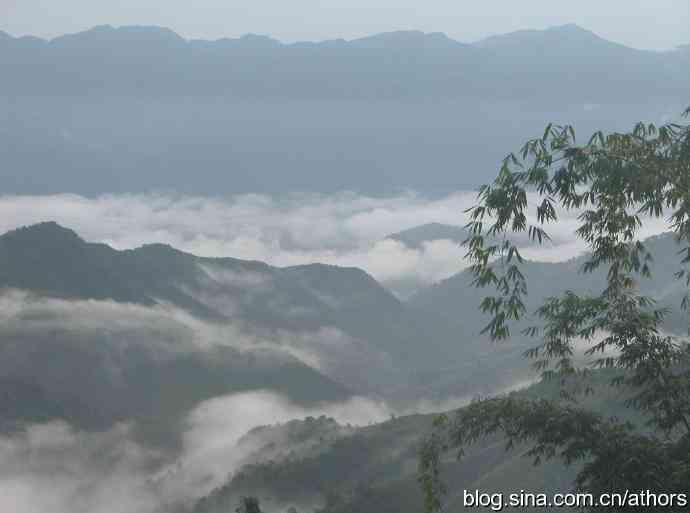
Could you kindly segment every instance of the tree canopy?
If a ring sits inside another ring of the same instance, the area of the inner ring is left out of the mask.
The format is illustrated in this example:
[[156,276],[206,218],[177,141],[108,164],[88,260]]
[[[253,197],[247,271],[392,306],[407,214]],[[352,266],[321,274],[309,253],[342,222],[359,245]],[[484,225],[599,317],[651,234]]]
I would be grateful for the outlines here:
[[[527,141],[518,154],[510,153],[504,160],[496,181],[480,188],[477,205],[468,210],[470,235],[466,244],[476,287],[494,289],[478,306],[491,318],[484,332],[497,342],[509,338],[514,325],[529,318],[524,301],[529,286],[521,270],[523,259],[518,248],[506,234],[525,231],[537,245],[549,240],[549,225],[559,222],[564,212],[577,213],[578,226],[574,235],[582,240],[590,253],[580,272],[589,273],[603,267],[607,272],[599,294],[579,295],[565,289],[559,297],[549,297],[535,313],[536,323],[521,332],[539,341],[526,354],[543,378],[561,380],[562,401],[536,400],[507,396],[478,400],[453,415],[441,415],[421,451],[419,478],[425,493],[427,511],[442,510],[446,491],[441,478],[444,456],[451,450],[463,455],[463,449],[485,436],[499,434],[505,437],[509,448],[525,444],[535,463],[558,456],[567,464],[579,464],[574,490],[595,493],[627,491],[687,492],[690,481],[690,351],[684,337],[665,333],[661,326],[667,311],[639,293],[638,283],[652,274],[654,258],[641,239],[640,232],[646,220],[665,218],[678,243],[678,277],[690,285],[690,127],[682,122],[658,126],[640,123],[626,133],[596,133],[584,144],[577,143],[573,126],[548,125],[540,138]],[[640,426],[589,412],[577,403],[580,393],[595,393],[586,382],[592,367],[618,370],[611,384],[630,392],[625,405],[638,410],[648,425]],[[574,363],[575,343],[585,340],[591,365],[585,369]],[[687,294],[679,307],[687,309],[689,302]],[[626,507],[613,507],[609,510],[624,511]]]

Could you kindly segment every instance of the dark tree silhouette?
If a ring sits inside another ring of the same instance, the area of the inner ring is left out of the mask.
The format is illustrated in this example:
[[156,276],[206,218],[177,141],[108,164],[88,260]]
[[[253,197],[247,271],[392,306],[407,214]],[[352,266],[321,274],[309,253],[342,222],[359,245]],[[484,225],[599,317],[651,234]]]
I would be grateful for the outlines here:
[[[420,473],[428,511],[443,510],[445,488],[440,477],[445,451],[457,451],[462,457],[463,448],[490,434],[502,434],[510,447],[527,444],[535,463],[557,456],[568,464],[581,463],[573,488],[594,494],[645,490],[669,493],[688,493],[690,482],[690,352],[686,340],[663,333],[661,326],[666,310],[655,308],[653,299],[639,295],[637,284],[653,271],[653,259],[638,235],[646,219],[666,217],[678,243],[679,265],[677,276],[690,286],[690,131],[687,125],[672,124],[660,127],[638,124],[630,133],[596,134],[585,145],[577,145],[572,127],[549,125],[541,138],[526,142],[519,155],[508,155],[494,184],[481,187],[478,204],[470,210],[469,237],[466,243],[476,287],[494,287],[497,293],[483,299],[479,308],[492,317],[485,330],[496,342],[510,337],[510,325],[527,314],[523,301],[529,286],[521,271],[522,257],[507,233],[526,232],[538,244],[548,239],[547,224],[557,222],[561,211],[577,211],[580,224],[575,234],[587,244],[591,253],[581,272],[588,273],[603,267],[608,271],[599,294],[584,296],[565,290],[561,296],[549,298],[535,313],[540,323],[523,331],[541,341],[525,355],[535,359],[535,366],[545,379],[560,379],[564,401],[533,400],[512,396],[480,400],[452,415],[441,416],[421,452]],[[630,394],[625,403],[648,419],[648,426],[636,426],[589,412],[578,404],[579,393],[595,393],[587,383],[588,368],[577,368],[573,362],[575,340],[588,341],[592,366],[617,370],[612,386],[623,385]],[[675,507],[646,507],[646,511],[679,511],[685,508],[676,501]],[[625,511],[640,508],[631,504],[591,510]],[[529,206],[531,196],[537,198],[533,208]],[[681,307],[688,308],[687,294]]]

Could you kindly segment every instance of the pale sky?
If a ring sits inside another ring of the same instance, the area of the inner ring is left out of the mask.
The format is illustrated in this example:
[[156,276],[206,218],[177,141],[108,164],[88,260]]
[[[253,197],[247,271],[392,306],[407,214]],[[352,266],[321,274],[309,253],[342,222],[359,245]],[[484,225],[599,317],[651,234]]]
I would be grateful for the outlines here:
[[681,44],[690,44],[690,0],[338,0],[23,0],[0,0],[0,29],[16,36],[29,34],[47,37],[83,30],[99,24],[124,25],[159,25],[171,28],[184,37],[211,39],[234,37],[250,32],[270,35],[285,42],[300,40],[318,40],[342,37],[348,39],[383,31],[414,29],[430,32],[441,31],[462,42],[471,42],[490,35],[526,28],[540,29],[567,23],[576,23],[608,39],[637,48],[656,49],[669,49]]

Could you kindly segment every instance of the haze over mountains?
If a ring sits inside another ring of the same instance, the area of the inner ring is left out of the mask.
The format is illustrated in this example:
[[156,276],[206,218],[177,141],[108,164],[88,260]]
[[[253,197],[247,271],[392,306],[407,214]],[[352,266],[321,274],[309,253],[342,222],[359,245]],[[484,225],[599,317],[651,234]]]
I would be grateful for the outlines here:
[[[628,130],[635,121],[669,122],[688,106],[690,47],[663,52],[632,49],[572,24],[493,36],[480,41],[457,41],[439,32],[398,31],[358,38],[284,43],[266,35],[250,34],[235,39],[189,40],[164,27],[103,25],[50,40],[0,33],[0,512],[38,513],[228,513],[244,495],[260,496],[264,513],[348,513],[420,513],[421,497],[416,481],[417,451],[437,412],[460,408],[478,396],[508,393],[558,400],[558,388],[536,378],[523,352],[538,343],[519,331],[534,320],[531,314],[499,345],[480,333],[489,319],[478,310],[481,294],[472,285],[465,255],[467,208],[476,203],[476,187],[495,178],[502,158],[553,121],[573,123],[581,142],[594,130]],[[548,243],[540,247],[523,234],[511,235],[525,259],[530,314],[546,297],[565,291],[601,292],[603,273],[581,275],[585,244],[573,236],[581,211],[560,209]],[[554,463],[535,470],[517,454],[504,454],[502,438],[490,437],[468,453],[467,461],[442,463],[456,489],[565,491],[575,471]],[[655,255],[651,275],[638,288],[668,310],[662,330],[679,336],[687,334],[688,316],[680,307],[684,287],[676,277],[680,258],[667,219],[646,219],[638,235]],[[586,400],[594,410],[642,423],[644,419],[616,406],[627,390],[607,388],[612,372],[602,371],[587,378],[604,392]],[[576,364],[591,360],[576,343]],[[526,194],[532,213],[539,198]]]
[[546,121],[573,122],[583,138],[596,129],[624,129],[637,120],[664,121],[680,113],[690,82],[687,72],[690,56],[686,50],[659,52],[637,50],[609,42],[580,27],[569,25],[538,31],[521,31],[466,45],[436,33],[406,32],[380,34],[356,40],[284,45],[268,37],[255,35],[215,41],[187,41],[166,28],[104,26],[47,41],[31,37],[0,36],[0,61],[4,74],[0,87],[0,147],[5,165],[0,172],[4,193],[43,193],[64,192],[93,194],[155,190],[216,194],[299,191],[330,192],[348,190],[384,195],[407,188],[430,193],[472,188],[494,176],[497,161],[531,135],[540,135]]
[[[305,419],[276,426],[265,426],[248,433],[239,443],[254,447],[248,461],[222,485],[196,502],[193,513],[224,513],[244,495],[253,494],[262,498],[262,504],[267,511],[284,513],[291,506],[298,506],[300,511],[315,511],[319,513],[417,513],[423,510],[423,499],[416,481],[417,449],[423,437],[431,428],[434,415],[412,415],[354,429],[340,425],[326,417]],[[519,448],[514,451],[505,451],[505,441],[499,437],[490,437],[469,448],[462,460],[451,457],[444,461],[443,472],[449,486],[509,493],[515,490],[541,489],[546,493],[556,493],[568,488],[575,472],[557,461],[550,461],[535,467]],[[606,385],[607,374],[597,374],[592,382],[602,397],[588,400],[588,407],[606,415],[618,415],[636,422],[644,422],[616,404],[621,394]],[[559,391],[555,384],[541,383],[514,395],[555,399]],[[450,495],[447,508],[451,511],[463,510],[461,495]],[[520,507],[506,507],[504,511],[538,511],[543,508],[526,506]],[[288,446],[293,450],[280,452],[280,448]]]
[[[262,350],[264,357],[294,365],[300,362],[340,384],[323,384],[298,400],[323,400],[363,393],[409,404],[428,397],[410,376],[434,371],[440,365],[463,365],[464,351],[455,333],[435,324],[435,315],[413,311],[361,270],[317,264],[279,268],[260,263],[227,258],[201,258],[158,244],[118,252],[103,244],[87,243],[71,231],[51,222],[9,232],[0,238],[0,287],[16,292],[7,296],[8,322],[18,339],[31,338],[22,329],[34,330],[31,319],[36,318],[38,334],[64,333],[66,347],[71,347],[69,324],[62,316],[76,317],[83,309],[85,335],[80,336],[87,348],[100,329],[110,332],[116,349],[122,344],[138,354],[138,343],[188,358],[205,351],[220,351],[214,359],[222,362],[224,351],[230,360],[249,351]],[[156,350],[137,364],[142,369],[157,365]],[[9,344],[7,362],[21,360],[14,342]],[[289,383],[275,382],[275,389],[291,395]],[[30,368],[8,363],[10,372],[30,372]],[[43,344],[34,340],[38,349],[27,343],[22,350],[39,352]],[[203,384],[201,388],[212,386],[219,396],[224,384]],[[247,388],[274,381],[263,376]],[[458,384],[457,395],[470,392]],[[71,313],[69,301],[77,301]],[[219,377],[228,370],[218,369]],[[290,375],[287,369],[277,375]],[[307,372],[303,379],[314,379]]]
[[[329,513],[358,511],[365,504],[386,503],[404,513],[421,499],[413,484],[416,447],[431,418],[415,416],[360,430],[345,424],[350,421],[366,424],[400,412],[437,410],[462,404],[476,394],[524,386],[533,376],[520,354],[535,342],[518,336],[496,347],[479,335],[483,323],[467,273],[461,273],[402,302],[361,270],[316,264],[281,268],[232,258],[201,258],[158,243],[119,252],[104,244],[86,242],[72,231],[49,221],[0,235],[0,384],[1,427],[7,442],[0,458],[8,469],[20,468],[34,479],[43,474],[20,463],[22,451],[33,451],[36,463],[48,457],[53,443],[63,448],[60,465],[71,465],[70,487],[96,472],[76,493],[81,504],[125,477],[91,467],[106,451],[137,485],[122,480],[122,487],[144,486],[146,502],[176,505],[177,511],[223,512],[243,494],[255,493],[270,497],[267,511],[283,511],[286,503],[322,507]],[[507,489],[517,484],[558,489],[572,474],[559,466],[525,472],[520,457],[503,454],[500,439],[479,446],[467,462],[450,467],[453,478]],[[646,242],[657,256],[651,280],[644,281],[641,289],[671,309],[665,329],[683,334],[688,320],[678,308],[683,285],[674,279],[676,244],[667,233]],[[580,292],[596,289],[598,276],[579,276],[581,259],[560,263],[526,263],[525,271],[531,285],[529,310],[545,297],[564,287]],[[342,426],[323,418],[246,432],[258,423],[281,421],[326,411],[340,419]],[[528,393],[546,395],[558,392],[542,387]],[[337,501],[325,493],[330,490],[345,494]],[[595,406],[606,410],[614,395]],[[122,454],[121,444],[136,444]],[[138,495],[132,502],[143,508]]]
[[[117,251],[103,244],[87,243],[71,231],[51,222],[9,232],[0,238],[0,286],[4,291],[3,377],[38,386],[71,400],[78,396],[84,379],[100,381],[104,375],[120,376],[109,384],[113,391],[95,394],[91,411],[101,411],[99,404],[113,408],[107,419],[137,417],[134,411],[154,412],[167,401],[157,398],[138,409],[128,403],[127,397],[144,398],[149,394],[131,393],[130,387],[151,387],[150,393],[167,393],[186,382],[190,403],[178,400],[175,406],[178,415],[196,402],[231,392],[256,389],[262,382],[298,401],[336,400],[359,394],[385,399],[405,410],[419,400],[445,401],[523,381],[529,374],[518,356],[531,341],[517,335],[498,349],[479,335],[485,319],[476,313],[476,296],[465,272],[419,292],[402,303],[362,270],[317,264],[280,268],[261,263],[227,258],[200,258],[164,245],[149,245],[133,250]],[[653,279],[642,282],[642,290],[670,308],[667,328],[682,334],[688,322],[679,308],[683,287],[674,277],[674,242],[669,235],[649,239],[650,247],[665,258],[658,261]],[[531,279],[530,311],[559,286],[579,292],[594,291],[599,275],[578,276],[582,258],[562,263],[527,263],[524,271]],[[91,369],[61,393],[73,368]],[[52,366],[56,347],[65,357],[65,365]],[[98,397],[116,393],[122,397],[101,403]],[[117,371],[96,372],[101,366],[114,365]],[[204,354],[214,355],[206,364]]]

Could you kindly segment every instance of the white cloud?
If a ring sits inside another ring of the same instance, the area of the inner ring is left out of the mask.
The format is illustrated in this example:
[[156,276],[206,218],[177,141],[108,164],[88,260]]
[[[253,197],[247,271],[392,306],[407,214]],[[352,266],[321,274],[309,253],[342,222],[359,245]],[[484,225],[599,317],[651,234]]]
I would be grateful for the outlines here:
[[[386,284],[407,280],[421,285],[442,279],[462,269],[464,250],[451,241],[440,240],[423,243],[421,249],[409,248],[398,242],[383,239],[388,234],[430,222],[464,225],[463,210],[473,203],[475,194],[460,192],[437,200],[410,194],[389,198],[373,198],[344,194],[330,196],[300,195],[282,199],[253,195],[222,199],[157,195],[103,196],[91,199],[73,195],[0,197],[0,231],[51,219],[78,231],[86,240],[106,242],[121,250],[152,242],[163,242],[196,254],[261,260],[278,266],[317,262],[361,267]],[[344,422],[362,425],[387,419],[395,411],[382,402],[364,398],[310,408],[301,407],[274,393],[256,391],[207,400],[189,414],[182,453],[175,464],[159,467],[161,455],[133,443],[128,425],[116,426],[106,433],[85,434],[58,423],[32,427],[24,434],[0,438],[0,511],[72,513],[156,513],[171,501],[201,495],[225,478],[246,455],[235,448],[238,438],[254,426],[325,414]],[[226,343],[236,348],[284,352],[346,383],[367,364],[382,370],[388,363],[385,357],[361,346],[359,342],[332,328],[304,333],[246,331],[242,325],[206,323],[168,305],[147,307],[103,301],[69,301],[33,297],[18,291],[0,295],[0,330],[43,333],[58,330],[107,335],[113,349],[114,375],[118,356],[131,344],[139,341],[159,357],[181,351],[196,351]],[[583,251],[583,244],[572,240],[577,218],[569,214],[554,234],[554,244],[522,251],[525,257],[546,260],[565,260]],[[261,273],[243,275],[227,274],[205,265],[209,279],[241,287],[270,287],[270,281]],[[422,401],[405,411],[427,411],[460,406],[469,397],[439,402]],[[661,232],[667,227],[662,221],[646,224],[643,235]]]
[[77,431],[61,421],[28,426],[25,432],[11,436],[0,435],[0,511],[18,513],[161,513],[189,504],[223,482],[251,452],[256,447],[236,444],[246,432],[258,425],[269,425],[307,416],[329,415],[342,423],[364,425],[389,418],[390,410],[383,404],[364,398],[354,398],[342,403],[328,403],[312,408],[299,407],[276,393],[257,391],[218,398],[202,403],[189,414],[182,452],[174,459],[158,451],[144,447],[133,441],[131,426],[122,423],[105,432],[91,433]]
[[0,510],[4,512],[27,513],[145,513],[156,513],[161,502],[152,488],[148,486],[145,478],[147,469],[158,457],[155,452],[137,445],[131,440],[129,426],[119,425],[104,433],[95,434],[77,433],[64,423],[55,422],[50,424],[30,426],[24,433],[11,437],[0,437]]
[[[317,262],[363,268],[380,281],[392,287],[403,281],[414,284],[413,288],[446,278],[462,269],[465,250],[452,241],[433,241],[415,249],[383,238],[396,232],[431,222],[460,226],[468,221],[463,211],[476,201],[475,193],[461,191],[441,198],[428,198],[412,193],[392,197],[376,198],[344,193],[330,195],[294,194],[281,198],[258,195],[248,195],[217,198],[164,195],[110,195],[88,198],[75,195],[28,196],[0,196],[0,232],[46,220],[53,220],[76,231],[86,240],[104,242],[118,249],[127,249],[154,242],[166,243],[184,251],[211,257],[229,256],[242,259],[259,260],[279,267]],[[525,249],[525,257],[550,261],[567,259],[583,251],[585,246],[573,238],[577,221],[574,213],[568,213],[551,233],[555,243],[542,247]],[[647,234],[662,232],[666,225],[660,220],[644,227]]]
[[[291,357],[349,387],[353,383],[359,384],[365,392],[377,386],[368,379],[395,371],[390,356],[332,327],[304,330],[270,329],[249,325],[241,319],[216,323],[201,320],[174,306],[163,304],[152,307],[98,300],[67,300],[37,296],[22,291],[8,290],[0,295],[0,374],[42,381],[44,377],[38,374],[39,363],[45,367],[49,362],[31,362],[33,350],[45,355],[47,344],[60,340],[63,347],[73,347],[83,355],[88,355],[108,369],[108,377],[115,381],[136,355],[146,361],[165,362],[183,353],[203,353],[221,346],[237,350],[239,354],[253,353],[266,365],[275,365]],[[57,370],[53,379],[63,380]]]
[[189,428],[184,437],[184,451],[179,461],[165,473],[161,484],[173,494],[185,497],[208,493],[212,488],[222,484],[257,447],[237,443],[243,435],[256,426],[273,425],[295,419],[325,415],[333,418],[340,423],[360,426],[389,419],[392,411],[385,403],[362,397],[354,397],[342,403],[325,403],[315,407],[307,408],[296,405],[280,395],[266,391],[254,391],[215,398],[204,402],[191,412],[188,419]]
[[294,195],[281,199],[252,195],[225,198],[183,197],[160,195],[133,195],[103,196],[91,199],[73,195],[35,196],[5,196],[0,198],[0,231],[47,220],[53,220],[76,231],[86,240],[104,242],[118,249],[134,248],[147,243],[160,242],[202,256],[231,256],[237,258],[258,260],[280,266],[318,262],[363,268],[383,282],[418,275],[417,281],[425,283],[446,277],[462,267],[462,250],[452,243],[447,244],[448,254],[439,253],[438,247],[416,250],[383,238],[392,233],[429,222],[461,225],[464,221],[462,211],[473,202],[474,194],[461,192],[441,199],[427,199],[411,193],[392,198],[369,198],[346,193],[331,196]]

